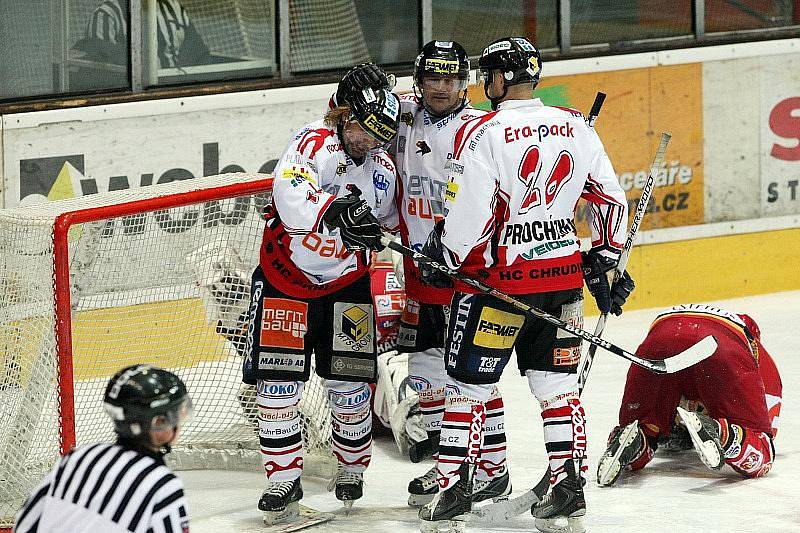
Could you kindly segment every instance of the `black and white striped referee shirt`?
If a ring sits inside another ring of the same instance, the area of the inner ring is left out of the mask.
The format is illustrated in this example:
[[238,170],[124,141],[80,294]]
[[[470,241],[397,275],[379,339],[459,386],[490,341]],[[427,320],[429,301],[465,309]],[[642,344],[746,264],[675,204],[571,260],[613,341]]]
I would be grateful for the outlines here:
[[77,533],[90,532],[185,533],[189,531],[187,506],[182,483],[159,458],[120,445],[106,443],[80,447],[63,457],[45,477],[24,504],[17,516],[14,531],[18,533],[49,532]]

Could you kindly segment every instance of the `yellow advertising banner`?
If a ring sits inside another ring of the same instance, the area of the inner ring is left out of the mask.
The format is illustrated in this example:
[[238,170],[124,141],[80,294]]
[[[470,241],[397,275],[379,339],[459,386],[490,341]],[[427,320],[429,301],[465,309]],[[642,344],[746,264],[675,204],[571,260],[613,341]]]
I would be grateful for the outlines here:
[[[658,172],[652,197],[641,228],[648,229],[700,224],[704,223],[703,164],[702,65],[696,64],[665,66],[565,76],[546,77],[546,63],[543,70],[545,74],[534,94],[547,105],[567,106],[587,114],[598,91],[606,93],[607,97],[595,126],[602,140],[628,198],[631,214],[635,208],[649,174],[649,169],[662,131],[671,132],[672,138],[666,153],[665,164]],[[482,85],[469,87],[469,97],[476,107],[489,109]],[[582,235],[588,235],[587,225],[581,222],[587,219],[588,205],[582,202],[578,207],[576,217]]]

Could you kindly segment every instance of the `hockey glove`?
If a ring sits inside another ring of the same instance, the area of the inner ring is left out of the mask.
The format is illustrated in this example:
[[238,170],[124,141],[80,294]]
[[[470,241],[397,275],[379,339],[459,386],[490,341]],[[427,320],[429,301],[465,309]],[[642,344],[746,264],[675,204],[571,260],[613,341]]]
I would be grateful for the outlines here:
[[339,228],[341,237],[346,248],[351,251],[369,248],[380,252],[384,247],[381,243],[382,231],[379,223],[368,204],[360,198],[360,191],[355,187],[351,187],[351,193],[342,198],[338,198],[332,202],[323,215],[323,220],[330,228]]
[[[440,264],[445,264],[443,246],[441,240],[441,236],[444,224],[443,219],[435,225],[422,249],[422,254],[427,256]],[[420,276],[423,282],[436,288],[450,288],[454,286],[451,278],[437,269],[424,263],[419,263]]]
[[617,261],[611,258],[602,255],[595,249],[588,252],[582,252],[583,275],[588,289],[595,299],[599,310],[603,313],[612,313],[617,316],[622,313],[622,306],[633,289],[634,283],[626,271],[611,288],[608,278],[608,272],[615,268]]
[[382,89],[392,90],[395,84],[395,79],[393,75],[388,75],[379,67],[372,63],[363,63],[352,68],[344,75],[337,88],[335,96],[336,104],[341,105],[349,101],[356,94],[367,88],[375,90]]
[[626,270],[618,280],[611,285],[611,313],[617,316],[622,315],[622,307],[635,287],[634,281]]

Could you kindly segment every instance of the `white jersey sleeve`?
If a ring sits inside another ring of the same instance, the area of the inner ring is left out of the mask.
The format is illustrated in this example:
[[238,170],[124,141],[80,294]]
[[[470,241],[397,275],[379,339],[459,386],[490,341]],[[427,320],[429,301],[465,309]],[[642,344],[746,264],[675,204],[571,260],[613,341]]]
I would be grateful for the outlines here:
[[273,185],[273,204],[280,215],[287,232],[294,234],[302,234],[319,230],[323,214],[335,197],[321,188],[316,158],[318,151],[324,148],[327,140],[333,135],[333,131],[324,127],[312,127],[320,124],[312,124],[300,130],[295,136],[282,155],[275,169],[275,177]]
[[627,205],[624,192],[618,181],[612,164],[596,133],[592,129],[592,137],[596,144],[595,153],[581,198],[591,203],[590,216],[591,242],[593,248],[597,248],[601,254],[617,259],[624,245],[627,223]]

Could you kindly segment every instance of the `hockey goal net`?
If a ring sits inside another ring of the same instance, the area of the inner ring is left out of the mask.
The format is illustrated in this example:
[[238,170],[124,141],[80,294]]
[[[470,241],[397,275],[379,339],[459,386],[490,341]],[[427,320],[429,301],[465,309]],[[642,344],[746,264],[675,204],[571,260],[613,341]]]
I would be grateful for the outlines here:
[[[145,362],[173,370],[185,381],[195,405],[195,413],[169,458],[173,468],[257,468],[261,467],[254,388],[241,385],[241,328],[249,302],[250,275],[257,262],[263,227],[262,210],[270,199],[271,177],[257,174],[225,174],[0,211],[0,528],[9,527],[25,498],[59,457],[75,445],[114,440],[112,426],[102,407],[103,388],[112,374],[126,365]],[[329,473],[331,466],[329,410],[320,383],[313,376],[302,401],[307,466]]]

